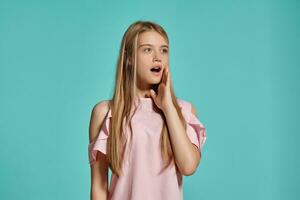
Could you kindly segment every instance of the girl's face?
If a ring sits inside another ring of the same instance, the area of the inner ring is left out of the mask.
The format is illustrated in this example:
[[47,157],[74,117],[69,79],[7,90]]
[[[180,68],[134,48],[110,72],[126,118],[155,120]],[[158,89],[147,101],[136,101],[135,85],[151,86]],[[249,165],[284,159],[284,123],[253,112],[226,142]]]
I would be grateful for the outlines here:
[[[168,68],[169,62],[169,52],[168,45],[164,38],[160,34],[155,31],[147,31],[140,34],[138,39],[137,46],[137,85],[139,89],[144,90],[150,89],[151,85],[160,83],[162,77],[162,73],[164,68]],[[160,68],[159,73],[152,68]]]

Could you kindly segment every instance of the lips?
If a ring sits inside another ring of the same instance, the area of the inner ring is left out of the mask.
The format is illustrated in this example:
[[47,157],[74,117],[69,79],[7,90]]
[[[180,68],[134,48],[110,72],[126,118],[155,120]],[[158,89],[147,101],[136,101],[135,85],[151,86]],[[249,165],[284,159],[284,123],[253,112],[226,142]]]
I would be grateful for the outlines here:
[[150,71],[155,72],[160,72],[162,68],[161,66],[155,66],[151,68]]

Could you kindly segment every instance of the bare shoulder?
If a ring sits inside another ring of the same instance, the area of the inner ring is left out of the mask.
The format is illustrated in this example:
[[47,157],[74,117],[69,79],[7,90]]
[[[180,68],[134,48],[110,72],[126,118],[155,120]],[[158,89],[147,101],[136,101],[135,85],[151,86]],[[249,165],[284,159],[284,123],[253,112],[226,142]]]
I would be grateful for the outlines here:
[[89,140],[90,142],[96,138],[99,132],[101,126],[108,111],[110,107],[110,100],[103,100],[95,104],[91,112],[90,122],[89,127]]
[[97,117],[102,116],[106,114],[110,107],[110,100],[103,100],[95,104],[92,110],[92,116]]

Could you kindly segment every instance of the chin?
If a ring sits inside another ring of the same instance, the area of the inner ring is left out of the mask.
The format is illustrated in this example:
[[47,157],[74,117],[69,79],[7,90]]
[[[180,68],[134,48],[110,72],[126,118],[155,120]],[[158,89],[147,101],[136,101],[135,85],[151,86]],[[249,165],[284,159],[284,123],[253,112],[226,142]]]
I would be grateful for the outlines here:
[[150,83],[148,84],[154,85],[158,85],[160,82],[160,80],[153,80],[148,82]]
[[157,77],[153,77],[148,81],[151,82],[154,84],[156,84],[160,82],[162,77],[160,76],[155,76]]
[[161,77],[149,77],[144,81],[148,83],[146,84],[152,85],[150,86],[155,85],[159,85],[159,84],[161,81]]

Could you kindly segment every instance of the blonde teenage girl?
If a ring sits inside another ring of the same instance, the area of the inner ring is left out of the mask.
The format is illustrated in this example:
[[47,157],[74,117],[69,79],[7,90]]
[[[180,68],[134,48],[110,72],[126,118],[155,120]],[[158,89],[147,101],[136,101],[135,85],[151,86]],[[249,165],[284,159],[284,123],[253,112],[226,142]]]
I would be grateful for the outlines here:
[[[183,176],[192,175],[196,170],[200,162],[202,148],[206,140],[206,129],[197,117],[194,106],[189,102],[182,99],[176,98],[171,81],[169,62],[169,41],[165,30],[158,24],[148,21],[137,21],[130,25],[124,35],[122,40],[117,64],[115,86],[112,100],[103,100],[96,104],[92,111],[89,129],[89,145],[88,149],[91,172],[91,187],[90,196],[92,200],[183,200]],[[108,177],[108,171],[110,167],[112,174],[109,186]]]

